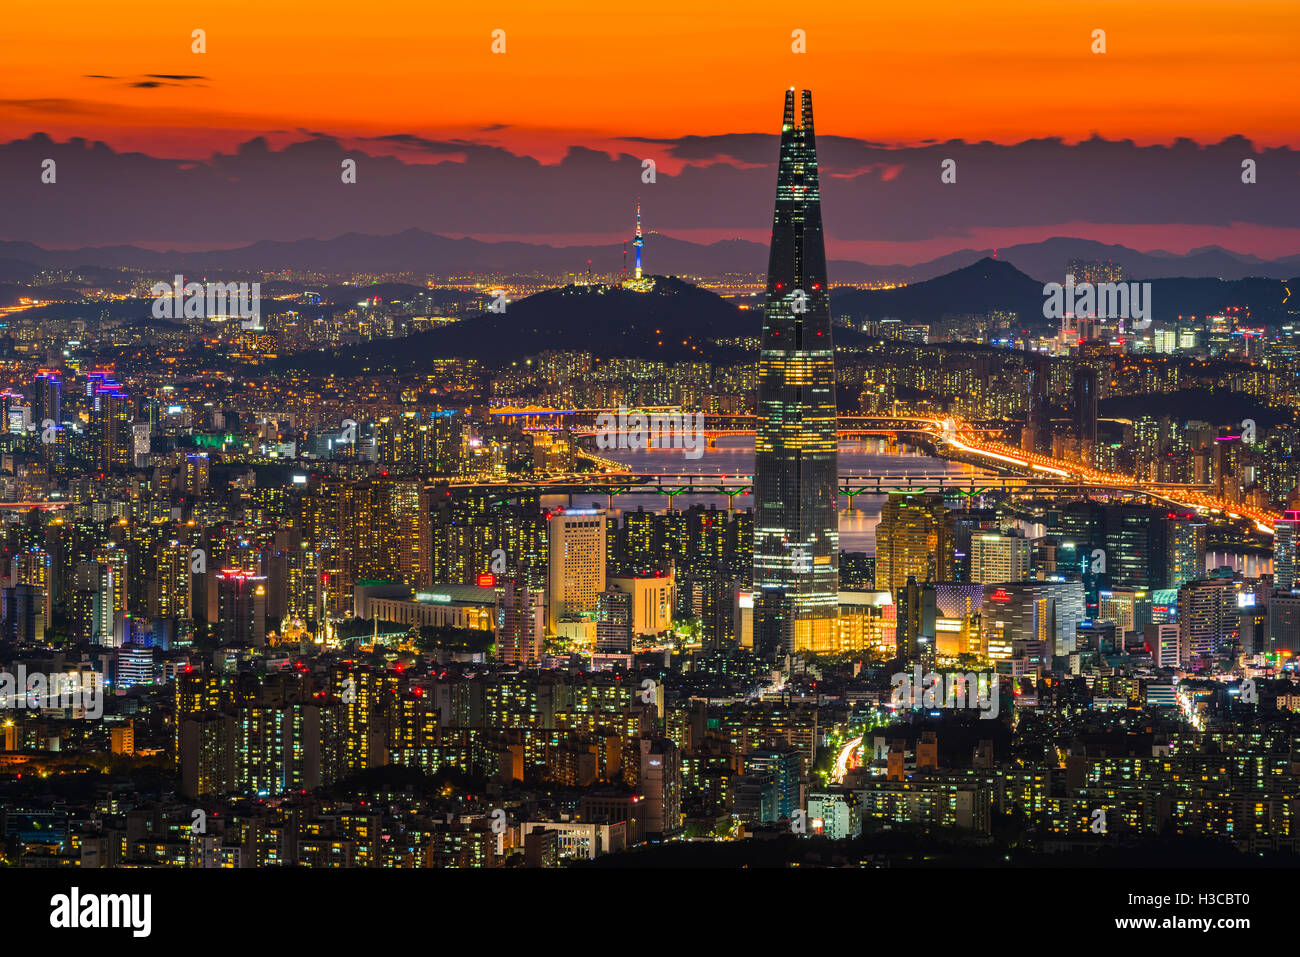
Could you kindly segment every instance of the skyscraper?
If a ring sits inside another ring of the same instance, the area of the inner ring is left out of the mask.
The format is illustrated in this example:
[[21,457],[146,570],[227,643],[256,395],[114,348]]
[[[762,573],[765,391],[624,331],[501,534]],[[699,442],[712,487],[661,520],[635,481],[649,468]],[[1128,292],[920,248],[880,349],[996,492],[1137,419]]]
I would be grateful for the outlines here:
[[898,657],[907,661],[919,661],[924,665],[932,665],[936,641],[936,626],[937,612],[936,591],[933,583],[918,583],[914,577],[909,576],[907,583],[897,594],[897,609],[898,621],[896,637]]
[[594,509],[564,509],[551,516],[549,524],[549,628],[553,632],[558,622],[565,618],[597,614],[601,592],[605,591],[607,551],[606,534],[607,513]]
[[[793,88],[786,92],[759,371],[754,491],[755,528],[753,577],[755,589],[768,597],[756,602],[755,636],[765,636],[760,652],[834,650],[837,634],[838,596],[837,434],[835,378],[811,93],[803,90],[797,118]],[[779,636],[781,648],[769,646]]]
[[1080,366],[1074,371],[1073,386],[1075,409],[1075,438],[1080,444],[1081,451],[1095,446],[1098,434],[1098,375],[1096,370],[1090,366]]
[[96,382],[91,404],[91,430],[98,447],[98,466],[105,470],[129,468],[132,463],[134,445],[130,431],[130,399],[122,386],[106,374],[92,373],[101,377]]
[[526,565],[505,579],[498,595],[497,611],[498,621],[496,648],[496,658],[507,666],[536,665],[541,659],[545,635],[545,587],[533,571]]
[[1173,523],[1167,522],[1167,513],[1160,509],[1141,506],[1120,505],[1107,507],[1107,526],[1105,542],[1106,566],[1112,584],[1151,589],[1164,585],[1167,576],[1169,535]]
[[[1165,510],[1142,505],[1081,500],[1063,506],[1053,532],[1058,541],[1058,563],[1082,574],[1089,592],[1089,606],[1094,606],[1096,588],[1127,586],[1151,590],[1163,587],[1169,576],[1171,567],[1177,566],[1190,574],[1190,578],[1200,577],[1195,554],[1197,533],[1180,528],[1181,521]],[[1177,560],[1170,557],[1171,539],[1180,534],[1184,544]],[[1204,546],[1202,537],[1200,560],[1203,568]]]
[[61,404],[63,383],[61,374],[58,370],[42,369],[34,375],[32,389],[32,417],[38,428],[42,428],[44,422],[49,421],[58,426],[62,420]]
[[882,508],[881,518],[876,530],[877,551],[876,572],[876,587],[895,596],[911,577],[921,582],[951,581],[953,566],[954,520],[938,496],[891,494]]
[[1297,526],[1300,526],[1300,511],[1288,509],[1283,518],[1275,523],[1274,548],[1273,560],[1274,566],[1274,586],[1280,590],[1289,590],[1295,587],[1296,581],[1295,567],[1296,557]]
[[1046,356],[1038,353],[1026,353],[1027,388],[1027,408],[1026,427],[1022,439],[1022,450],[1033,453],[1048,451],[1050,447],[1049,395],[1050,379],[1050,362]]
[[266,631],[266,577],[240,569],[222,569],[216,579],[218,594],[218,618],[215,631],[220,644],[240,644],[261,647],[265,645]]
[[[1167,542],[1168,540],[1166,587],[1175,589],[1205,575],[1205,563],[1207,532],[1205,520],[1192,513],[1181,515],[1170,513],[1167,522],[1168,527]],[[1275,559],[1275,576],[1277,569],[1277,564]]]
[[1225,644],[1236,639],[1239,618],[1236,598],[1240,584],[1232,578],[1215,577],[1192,581],[1182,586],[1178,593],[1178,620],[1180,640],[1179,660],[1185,667],[1206,668]]

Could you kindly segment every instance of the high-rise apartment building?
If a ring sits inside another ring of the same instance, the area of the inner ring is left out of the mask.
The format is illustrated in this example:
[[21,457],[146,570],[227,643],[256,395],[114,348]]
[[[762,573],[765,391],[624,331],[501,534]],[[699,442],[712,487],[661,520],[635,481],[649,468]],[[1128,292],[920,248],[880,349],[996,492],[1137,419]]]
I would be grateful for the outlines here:
[[43,629],[52,622],[52,600],[54,584],[52,557],[49,552],[36,547],[32,547],[16,556],[17,584],[30,586],[39,604],[32,612],[41,616],[41,629],[38,634],[38,638],[43,637]]
[[378,477],[348,484],[340,492],[338,502],[339,588],[349,592],[359,580],[388,580],[419,588],[431,584],[431,511],[429,491],[419,480]]
[[504,664],[519,666],[534,665],[540,662],[545,636],[545,586],[533,578],[526,565],[516,573],[507,576],[500,583],[497,611],[496,657]]
[[58,370],[42,369],[34,375],[32,389],[32,418],[38,430],[42,429],[45,422],[52,422],[56,427],[62,422],[62,394],[63,388],[62,375]]

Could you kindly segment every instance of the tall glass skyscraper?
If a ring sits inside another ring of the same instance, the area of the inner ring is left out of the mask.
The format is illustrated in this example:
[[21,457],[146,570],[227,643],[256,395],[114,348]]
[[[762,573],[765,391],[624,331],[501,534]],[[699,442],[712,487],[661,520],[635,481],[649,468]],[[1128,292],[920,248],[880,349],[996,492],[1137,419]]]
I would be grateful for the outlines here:
[[838,555],[836,391],[811,93],[803,90],[796,118],[794,88],[786,92],[759,372],[754,492],[755,522],[754,568],[755,604],[755,652],[769,656],[785,652],[838,650]]

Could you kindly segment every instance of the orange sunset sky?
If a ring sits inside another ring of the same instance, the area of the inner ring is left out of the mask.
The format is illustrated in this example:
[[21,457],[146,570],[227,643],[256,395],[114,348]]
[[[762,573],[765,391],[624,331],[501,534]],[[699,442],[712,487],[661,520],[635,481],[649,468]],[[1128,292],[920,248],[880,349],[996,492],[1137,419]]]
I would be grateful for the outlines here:
[[[772,130],[772,90],[796,84],[816,90],[820,131],[898,144],[955,138],[1009,143],[1040,136],[1130,138],[1144,144],[1188,137],[1203,143],[1240,133],[1261,146],[1300,145],[1300,3],[1295,0],[1047,0],[788,3],[657,0],[443,3],[426,0],[186,0],[6,0],[0,23],[0,140],[46,131],[57,139],[78,136],[156,155],[203,157],[257,135],[292,139],[300,128],[347,138],[398,132],[499,144],[552,162],[572,143],[618,146],[626,138]],[[191,53],[191,30],[207,30],[207,53]],[[491,31],[506,30],[507,53],[491,53]],[[1092,30],[1106,30],[1107,53],[1090,52]],[[807,32],[807,53],[791,53],[791,31]]]

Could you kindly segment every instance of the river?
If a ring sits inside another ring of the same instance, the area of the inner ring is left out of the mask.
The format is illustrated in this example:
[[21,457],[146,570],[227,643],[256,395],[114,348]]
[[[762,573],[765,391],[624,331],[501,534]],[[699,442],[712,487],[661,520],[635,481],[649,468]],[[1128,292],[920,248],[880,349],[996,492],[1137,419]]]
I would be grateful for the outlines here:
[[[842,477],[878,475],[882,477],[988,475],[987,471],[968,465],[933,457],[900,439],[894,452],[888,451],[888,439],[842,440],[839,444],[839,472]],[[671,473],[700,473],[752,475],[754,466],[754,441],[752,436],[719,436],[715,447],[707,449],[702,457],[688,460],[681,449],[616,450],[601,453],[627,465],[630,470],[642,474]],[[884,496],[856,495],[853,507],[841,509],[839,527],[841,549],[874,553],[876,528],[884,501]],[[633,494],[614,497],[616,513],[643,507],[648,510],[663,510],[667,503],[666,497],[655,494]],[[727,505],[726,496],[702,494],[674,497],[674,507],[684,508],[694,503]],[[604,496],[591,504],[575,494],[572,505],[606,507]],[[751,496],[738,496],[733,503],[737,509],[751,508]],[[561,497],[548,498],[546,504],[564,504],[567,500]]]
[[[971,465],[936,458],[899,438],[892,453],[888,449],[888,439],[878,438],[843,440],[839,443],[839,470],[841,477],[866,476],[899,477],[930,475],[988,475],[995,474]],[[681,449],[613,450],[601,453],[625,464],[633,471],[642,474],[702,473],[752,475],[754,463],[753,436],[722,436],[698,459],[687,459]],[[840,509],[840,546],[843,550],[875,553],[875,531],[884,501],[884,496],[856,495],[853,507]],[[1269,556],[1220,551],[1206,554],[1207,571],[1227,564],[1250,577],[1272,571]],[[616,514],[642,507],[648,510],[665,510],[667,497],[655,494],[633,494],[614,497]],[[704,494],[675,496],[674,507],[683,508],[695,503],[727,505],[726,496]],[[589,503],[574,495],[573,506],[607,507],[603,496]],[[751,496],[738,496],[733,503],[737,509],[751,508]],[[546,505],[567,505],[566,496],[545,497]]]

